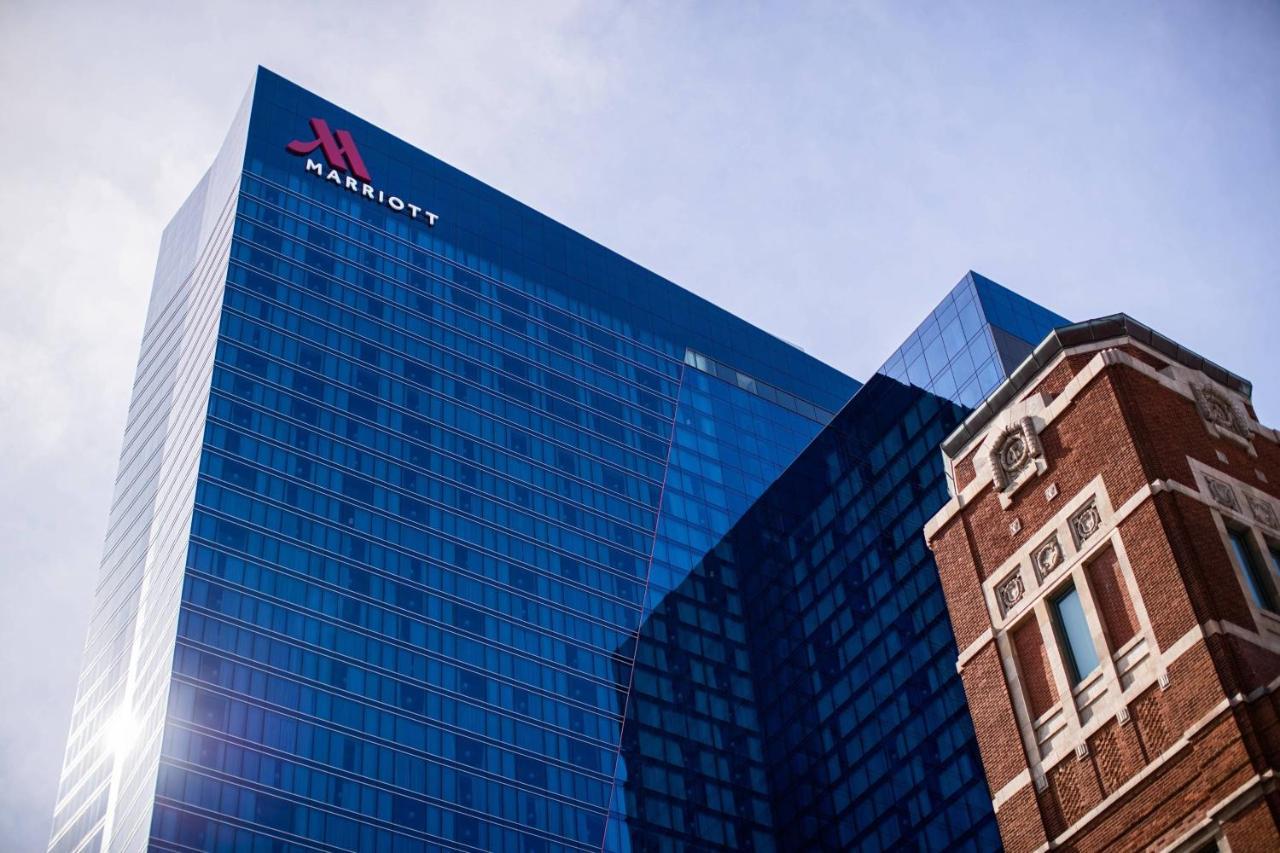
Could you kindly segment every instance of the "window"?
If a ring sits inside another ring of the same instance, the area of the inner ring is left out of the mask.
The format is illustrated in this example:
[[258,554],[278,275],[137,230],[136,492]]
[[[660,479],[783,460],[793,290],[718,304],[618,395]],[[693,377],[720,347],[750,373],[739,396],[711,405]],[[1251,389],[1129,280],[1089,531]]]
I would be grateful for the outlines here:
[[1248,590],[1257,606],[1271,612],[1278,612],[1276,592],[1267,569],[1256,554],[1249,540],[1249,534],[1244,529],[1228,528],[1228,534],[1234,555],[1242,570]]
[[1099,660],[1077,588],[1072,583],[1053,598],[1050,603],[1060,644],[1063,649],[1069,677],[1072,685],[1078,684],[1098,667]]

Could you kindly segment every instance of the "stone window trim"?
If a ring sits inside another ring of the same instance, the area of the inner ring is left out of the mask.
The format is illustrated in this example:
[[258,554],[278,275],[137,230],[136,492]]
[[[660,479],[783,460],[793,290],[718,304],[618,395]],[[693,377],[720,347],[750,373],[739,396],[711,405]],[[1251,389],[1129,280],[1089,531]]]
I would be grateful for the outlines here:
[[1192,469],[1201,501],[1240,526],[1259,529],[1268,541],[1280,542],[1280,499],[1257,487],[1188,456],[1188,461]]
[[1192,470],[1199,499],[1213,507],[1227,512],[1246,524],[1260,525],[1276,536],[1280,536],[1280,498],[1273,495],[1220,469],[1213,467],[1189,455],[1187,461]]
[[[995,633],[997,648],[1007,678],[1026,757],[1033,774],[1045,774],[1062,760],[1069,760],[1100,726],[1119,716],[1133,698],[1157,678],[1154,668],[1128,690],[1121,690],[1116,662],[1146,641],[1148,649],[1154,645],[1149,618],[1135,637],[1114,649],[1106,637],[1103,621],[1085,570],[1091,558],[1107,546],[1114,547],[1129,584],[1133,582],[1119,534],[1113,530],[1069,570],[1061,575],[1004,630]],[[1073,584],[1077,590],[1099,661],[1098,666],[1076,683],[1072,677],[1050,598]],[[1042,713],[1033,717],[1029,697],[1023,685],[1022,664],[1012,643],[1013,632],[1033,617],[1037,622],[1058,701]],[[1087,720],[1083,718],[1077,705],[1087,701],[1098,704]],[[1130,596],[1137,595],[1131,586]],[[1049,739],[1042,734],[1051,731]]]
[[[1229,525],[1238,530],[1247,530],[1260,559],[1261,564],[1271,571],[1276,588],[1280,591],[1280,580],[1276,574],[1280,569],[1272,559],[1271,548],[1280,545],[1280,499],[1256,487],[1189,456],[1187,456],[1199,493],[1197,497],[1213,511],[1213,516],[1224,545],[1230,554],[1230,544],[1226,534]],[[1258,609],[1246,587],[1245,597],[1254,611],[1254,624],[1280,624],[1280,617]],[[1235,566],[1240,581],[1244,582],[1243,567],[1236,565],[1235,556],[1231,554],[1231,565]]]
[[[1113,513],[1106,492],[1099,492],[1099,504],[1105,520],[1101,538],[1092,541],[1087,552],[1077,559],[1089,565],[1108,541],[1115,549],[1116,559],[1139,624],[1139,633],[1112,654],[1112,661],[1126,662],[1125,688],[1118,692],[1099,677],[1088,679],[1082,688],[1089,691],[1103,689],[1090,720],[1073,733],[1068,733],[1065,722],[1068,709],[1059,697],[1059,703],[1035,720],[1030,720],[1010,631],[1028,604],[1021,604],[1011,619],[992,624],[959,653],[956,668],[960,671],[989,644],[994,644],[1006,679],[1028,766],[992,795],[996,811],[1022,789],[1035,783],[1039,791],[1047,788],[1047,774],[1062,761],[1074,761],[1074,747],[1114,720],[1124,726],[1130,705],[1137,696],[1157,685],[1162,689],[1169,685],[1168,668],[1190,649],[1210,635],[1229,634],[1280,654],[1280,636],[1262,635],[1227,621],[1212,620],[1189,630],[1185,635],[1162,647],[1157,642],[1123,542],[1114,528],[1162,491],[1176,493],[1213,507],[1202,486],[1192,487],[1173,480],[1156,480],[1129,496]],[[1064,516],[1059,514],[1031,537],[1024,549],[1012,556],[993,576],[1004,577],[1020,559],[1025,559],[1050,526],[1062,524]],[[1060,714],[1061,727],[1050,750],[1041,754],[1041,745],[1036,736],[1036,727],[1056,715]],[[1100,488],[1101,476],[1066,503],[1068,510],[1077,510],[1084,504],[1080,496]],[[1265,539],[1280,546],[1280,533],[1266,533]],[[1167,761],[1171,753],[1165,752],[1157,761]],[[1075,830],[1069,829],[1058,841],[1068,838]],[[1280,689],[1279,677],[1269,689]],[[1201,463],[1189,458],[1193,469]]]
[[1273,590],[1280,591],[1280,570],[1271,554],[1271,545],[1276,541],[1273,536],[1270,541],[1255,525],[1228,524],[1220,512],[1214,512],[1215,521],[1223,546],[1226,550],[1242,592],[1251,612],[1258,635],[1280,640],[1280,613],[1272,612],[1258,605],[1245,579],[1246,566],[1241,565],[1229,542],[1228,531],[1229,526],[1246,535],[1252,548],[1258,567],[1269,574]]
[[[1210,844],[1217,853],[1231,853],[1224,832],[1224,820],[1228,820],[1244,806],[1253,802],[1254,798],[1250,798],[1238,808],[1229,808],[1235,803],[1227,802],[1228,808],[1218,807],[1211,811],[1211,816],[1195,826],[1182,838],[1169,845],[1166,849],[1170,853],[1202,853],[1210,849]],[[1261,794],[1261,787],[1257,791]]]
[[[1093,550],[1098,543],[1106,540],[1116,514],[1100,474],[1069,500],[1063,501],[1060,511],[1036,532],[1026,537],[1026,543],[982,584],[992,625],[995,630],[1007,630],[1010,623],[1036,599],[1044,595],[1046,584],[1055,584],[1058,578],[1069,573],[1077,562]],[[1082,538],[1075,532],[1075,522],[1091,510],[1096,519],[1089,536]]]
[[1018,567],[994,587],[997,603],[1002,616],[1016,610],[1024,597],[1026,589],[1026,585],[1023,579],[1023,568]]
[[[1160,676],[1154,632],[1118,529],[1118,520],[1129,513],[1114,510],[1100,475],[1065,504],[1062,510],[1031,536],[1025,546],[984,583],[993,635],[1004,670],[1032,777],[1044,774],[1062,760],[1070,760],[1096,730],[1111,720],[1126,718],[1129,702]],[[1139,625],[1136,635],[1116,648],[1110,644],[1086,568],[1108,548],[1112,548]],[[1055,624],[1050,599],[1073,582],[1078,591],[1099,659],[1098,668],[1073,685]],[[1034,617],[1039,625],[1058,701],[1044,713],[1033,718],[1019,659],[1012,643],[1013,632]],[[1073,533],[1071,521],[1090,508],[1097,514],[1098,523],[1083,541]],[[1011,607],[998,591],[1014,577],[1018,578],[1022,593]],[[1047,559],[1048,570],[1042,570],[1037,555],[1052,543],[1061,553],[1056,562]],[[1138,663],[1122,671],[1128,660]]]
[[1210,508],[1223,548],[1227,554],[1256,628],[1253,632],[1240,626],[1243,630],[1260,638],[1280,640],[1280,615],[1260,607],[1250,591],[1246,576],[1247,568],[1240,563],[1230,543],[1229,530],[1234,529],[1245,534],[1253,548],[1259,566],[1269,573],[1273,587],[1280,592],[1280,568],[1274,557],[1273,548],[1280,544],[1280,528],[1273,523],[1280,519],[1280,500],[1233,477],[1189,457],[1202,501]]
[[[1266,501],[1280,516],[1280,499],[1189,456],[1187,460],[1193,474],[1194,483],[1191,487],[1175,480],[1158,480],[1151,484],[1153,492],[1164,491],[1180,494],[1207,507],[1214,518],[1224,547],[1229,550],[1230,544],[1227,535],[1227,525],[1252,530],[1255,535],[1253,542],[1266,548],[1261,557],[1264,563],[1271,557],[1270,546],[1274,545],[1280,548],[1280,528],[1273,528],[1259,522],[1253,503]],[[1228,633],[1280,654],[1280,631],[1260,631],[1225,620],[1211,620],[1204,625],[1214,632]],[[1230,487],[1237,499],[1235,509],[1215,497],[1207,485],[1210,477]],[[1254,625],[1280,625],[1280,619],[1259,609]],[[1250,607],[1256,606],[1246,587],[1243,592]],[[1276,571],[1280,573],[1280,565],[1273,561]],[[1243,584],[1243,575],[1237,573],[1238,580]]]

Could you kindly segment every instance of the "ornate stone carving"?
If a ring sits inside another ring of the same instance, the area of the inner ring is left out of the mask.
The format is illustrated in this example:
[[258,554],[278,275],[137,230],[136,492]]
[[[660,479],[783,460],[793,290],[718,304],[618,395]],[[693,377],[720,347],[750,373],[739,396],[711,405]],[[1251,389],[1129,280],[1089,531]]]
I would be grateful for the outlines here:
[[1033,460],[1042,456],[1043,452],[1033,421],[1030,417],[1024,417],[1020,421],[1004,430],[996,439],[989,452],[989,460],[994,484],[997,490],[1002,490],[1015,481],[1017,477]]
[[1036,570],[1040,579],[1044,579],[1063,562],[1064,554],[1056,534],[1036,550],[1033,558]]
[[1009,613],[1021,600],[1025,592],[1025,587],[1022,580],[1020,572],[1016,571],[995,587],[996,596],[1001,608],[1002,615]]
[[1069,521],[1069,525],[1076,540],[1077,544],[1082,543],[1096,534],[1101,527],[1101,517],[1095,502],[1091,501],[1087,505],[1072,516]]
[[1210,385],[1195,385],[1193,391],[1198,411],[1207,424],[1230,432],[1247,440],[1251,438],[1251,430],[1248,418],[1239,403],[1217,388]]
[[998,448],[1000,466],[1009,474],[1015,473],[1023,467],[1031,458],[1027,444],[1020,428],[1007,434]]
[[1222,505],[1232,509],[1239,510],[1239,504],[1234,491],[1231,486],[1226,483],[1211,477],[1205,477],[1209,493],[1213,499]]
[[1272,504],[1266,501],[1255,498],[1251,496],[1247,496],[1248,503],[1253,516],[1261,523],[1266,526],[1273,528],[1280,529],[1280,518]]

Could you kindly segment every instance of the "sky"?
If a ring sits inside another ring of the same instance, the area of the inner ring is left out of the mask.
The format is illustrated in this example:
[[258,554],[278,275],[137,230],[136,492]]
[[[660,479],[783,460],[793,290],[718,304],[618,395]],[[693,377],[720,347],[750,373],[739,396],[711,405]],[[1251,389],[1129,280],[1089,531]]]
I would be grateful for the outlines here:
[[865,379],[965,272],[972,268],[1075,320],[1123,311],[1253,381],[1261,421],[1280,426],[1275,330],[1280,313],[1280,4],[1275,2],[877,3],[407,3],[255,2],[133,3],[0,2],[0,145],[5,203],[0,210],[0,676],[0,838],[8,851],[44,849],[159,238],[164,225],[208,166],[259,63],[265,65],[857,377]]

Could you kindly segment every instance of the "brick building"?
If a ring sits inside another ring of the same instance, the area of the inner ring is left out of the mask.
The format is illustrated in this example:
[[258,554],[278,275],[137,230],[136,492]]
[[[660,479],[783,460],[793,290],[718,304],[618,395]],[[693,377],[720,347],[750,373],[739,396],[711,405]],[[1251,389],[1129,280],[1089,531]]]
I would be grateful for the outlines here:
[[1280,744],[1280,433],[1257,422],[1250,400],[1252,385],[1123,315],[1059,328],[942,445],[953,497],[925,528],[936,558],[959,649],[958,661],[1004,845],[1012,851],[1045,849],[1280,850],[1280,795],[1275,776]]

